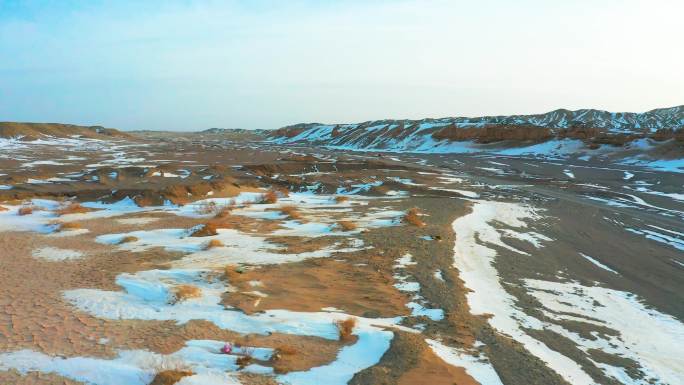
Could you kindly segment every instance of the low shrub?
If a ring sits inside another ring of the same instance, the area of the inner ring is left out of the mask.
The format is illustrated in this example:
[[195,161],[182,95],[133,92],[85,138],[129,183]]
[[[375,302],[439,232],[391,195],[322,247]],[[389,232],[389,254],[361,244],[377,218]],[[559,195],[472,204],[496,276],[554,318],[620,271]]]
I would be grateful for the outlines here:
[[217,230],[218,228],[214,223],[210,222],[208,222],[200,227],[193,231],[190,236],[195,237],[199,237],[214,236],[218,234]]
[[276,348],[276,350],[280,353],[284,355],[292,355],[297,354],[297,352],[296,348],[293,347],[288,345],[281,345]]
[[237,358],[236,363],[241,370],[247,366],[248,366],[252,363],[253,359],[251,356],[247,355],[244,355]]
[[59,225],[59,229],[60,231],[67,230],[72,230],[81,229],[82,227],[79,223],[75,222],[66,222],[64,223],[60,223]]
[[207,202],[200,202],[199,204],[195,205],[195,212],[198,214],[203,215],[207,215],[216,213],[218,210],[218,206],[215,201],[211,201]]
[[224,245],[220,240],[216,239],[212,239],[206,244],[205,249],[210,249],[218,247],[223,247]]
[[73,202],[57,210],[56,213],[61,216],[62,215],[84,213],[91,211],[91,210],[87,208],[82,206],[81,204],[76,202]]
[[244,266],[238,265],[234,265],[230,264],[232,265],[226,265],[224,269],[224,274],[226,279],[229,281],[233,280],[238,275],[243,273],[247,270]]
[[280,210],[283,214],[287,215],[288,218],[293,220],[302,219],[302,215],[295,206],[289,205],[288,206],[284,206],[280,208]]
[[189,285],[181,285],[174,288],[173,293],[173,298],[171,302],[174,303],[180,302],[192,298],[196,298],[200,297],[202,293],[201,289],[195,286]]
[[338,203],[343,203],[349,200],[349,197],[345,196],[336,196],[335,198],[335,202]]
[[263,194],[259,203],[264,204],[273,204],[277,202],[278,200],[278,195],[275,191],[271,190],[264,194]]
[[139,240],[140,239],[134,236],[124,236],[119,242],[119,244],[122,244],[135,242]]
[[350,317],[343,320],[338,320],[334,322],[338,330],[339,336],[340,341],[351,341],[352,337],[353,330],[356,325],[356,318]]
[[356,229],[357,229],[358,226],[354,223],[350,221],[346,220],[341,220],[337,222],[337,225],[344,231],[352,231]]
[[420,213],[418,209],[414,207],[415,208],[412,208],[406,212],[403,218],[403,222],[406,223],[419,227],[423,227],[427,224],[420,219]]
[[229,206],[231,207],[224,207],[217,211],[214,217],[216,219],[224,219],[230,216],[233,206]]

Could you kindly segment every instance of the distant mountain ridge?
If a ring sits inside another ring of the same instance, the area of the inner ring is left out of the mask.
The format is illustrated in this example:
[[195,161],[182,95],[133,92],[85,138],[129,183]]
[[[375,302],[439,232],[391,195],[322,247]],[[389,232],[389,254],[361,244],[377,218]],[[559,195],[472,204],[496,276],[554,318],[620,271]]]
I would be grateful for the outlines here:
[[58,137],[62,138],[76,136],[95,139],[120,138],[128,138],[131,136],[115,129],[98,126],[82,126],[70,124],[50,123],[3,122],[0,122],[0,138],[15,138],[23,140],[35,140],[44,137]]
[[675,107],[655,109],[641,113],[621,112],[617,113],[593,109],[582,109],[573,111],[565,109],[559,109],[543,114],[482,117],[478,118],[454,118],[458,119],[464,119],[464,123],[479,124],[506,124],[515,125],[526,124],[552,128],[569,128],[575,125],[583,125],[587,127],[603,128],[615,132],[630,132],[642,130],[655,131],[666,128],[679,128],[684,127],[684,105]]
[[454,142],[470,142],[484,144],[506,141],[521,142],[543,142],[554,139],[579,139],[585,141],[589,147],[605,144],[622,145],[638,139],[649,138],[660,141],[671,139],[681,139],[684,126],[684,105],[670,108],[660,108],[641,113],[617,113],[593,109],[572,110],[560,109],[541,114],[473,117],[456,117],[415,120],[382,120],[351,124],[330,124],[310,123],[298,124],[275,130],[268,135],[269,139],[278,143],[294,143],[298,142],[353,149],[407,151],[428,151],[432,148],[440,148],[448,153],[446,146]]
[[229,128],[211,128],[198,132],[201,134],[205,134],[228,135],[238,135],[245,134],[258,135],[262,135],[268,132],[268,130],[258,129]]

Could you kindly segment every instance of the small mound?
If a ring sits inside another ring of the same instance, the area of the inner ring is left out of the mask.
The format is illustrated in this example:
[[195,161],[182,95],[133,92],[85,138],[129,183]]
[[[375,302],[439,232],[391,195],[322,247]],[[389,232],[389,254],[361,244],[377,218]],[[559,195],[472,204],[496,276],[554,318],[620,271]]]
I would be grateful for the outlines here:
[[165,370],[156,374],[156,375],[150,385],[172,385],[178,383],[182,378],[193,375],[194,373],[190,371],[182,370]]
[[135,242],[139,240],[140,239],[134,236],[125,236],[117,243],[122,244]]
[[18,215],[23,216],[32,214],[34,210],[34,207],[30,206],[24,206],[18,209]]
[[188,299],[200,297],[202,293],[201,289],[195,286],[189,285],[181,285],[176,287],[173,291],[173,298],[171,302],[174,303],[180,302]]

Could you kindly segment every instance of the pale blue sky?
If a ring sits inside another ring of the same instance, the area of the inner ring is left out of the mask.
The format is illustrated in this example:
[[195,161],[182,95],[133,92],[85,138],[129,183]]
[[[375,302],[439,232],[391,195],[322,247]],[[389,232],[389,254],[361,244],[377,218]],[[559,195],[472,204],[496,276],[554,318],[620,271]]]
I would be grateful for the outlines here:
[[387,118],[413,118],[542,112],[561,107],[574,109],[588,107],[631,112],[684,104],[684,52],[682,48],[684,0],[638,0],[318,1],[0,1],[0,121],[28,121],[97,124],[126,129],[198,130],[212,127],[274,128],[300,122],[351,122]]

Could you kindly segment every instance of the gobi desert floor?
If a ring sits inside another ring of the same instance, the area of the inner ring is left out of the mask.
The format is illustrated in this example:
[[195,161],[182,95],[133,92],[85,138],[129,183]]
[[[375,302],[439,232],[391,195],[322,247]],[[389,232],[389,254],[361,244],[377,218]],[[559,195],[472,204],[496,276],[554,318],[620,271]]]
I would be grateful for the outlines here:
[[0,384],[93,384],[97,385],[196,384],[486,384],[684,384],[684,200],[681,175],[585,160],[566,162],[518,156],[451,155],[384,155],[180,136],[102,140],[80,138],[0,142]]

